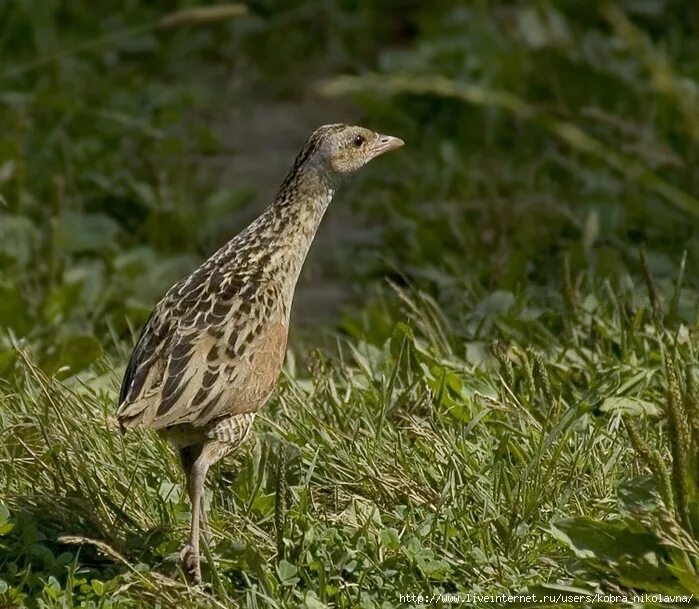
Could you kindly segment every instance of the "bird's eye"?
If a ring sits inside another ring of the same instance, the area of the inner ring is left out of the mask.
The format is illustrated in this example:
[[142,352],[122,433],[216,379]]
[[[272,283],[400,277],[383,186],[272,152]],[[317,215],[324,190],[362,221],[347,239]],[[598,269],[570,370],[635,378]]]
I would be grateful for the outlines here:
[[356,148],[360,148],[365,142],[365,138],[361,135],[356,135],[353,139],[353,144]]

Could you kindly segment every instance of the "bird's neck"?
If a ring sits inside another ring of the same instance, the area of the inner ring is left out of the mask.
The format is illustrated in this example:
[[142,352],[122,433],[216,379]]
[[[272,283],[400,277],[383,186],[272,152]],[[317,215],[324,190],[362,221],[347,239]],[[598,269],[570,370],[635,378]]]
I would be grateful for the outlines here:
[[334,183],[331,177],[325,172],[312,167],[303,167],[299,169],[293,168],[282,184],[272,204],[267,210],[274,220],[268,224],[277,238],[277,246],[284,247],[284,242],[302,251],[307,252],[325,212],[334,194]]
[[274,201],[253,224],[245,232],[257,242],[263,251],[258,262],[258,272],[267,279],[278,281],[284,284],[291,298],[302,267],[321,221],[334,193],[334,185],[331,178],[325,173],[314,168],[302,167],[293,168],[282,184]]

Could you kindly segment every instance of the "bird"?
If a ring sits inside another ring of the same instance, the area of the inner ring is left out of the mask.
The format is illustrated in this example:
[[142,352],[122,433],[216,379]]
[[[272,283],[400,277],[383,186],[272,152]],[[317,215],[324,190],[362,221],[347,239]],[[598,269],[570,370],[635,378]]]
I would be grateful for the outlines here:
[[342,176],[353,173],[373,159],[404,144],[401,139],[358,126],[331,124],[318,127],[303,144],[271,204],[250,224],[190,274],[171,287],[153,309],[133,349],[122,381],[116,417],[122,432],[137,426],[156,430],[178,452],[191,505],[190,537],[179,556],[186,576],[195,585],[201,584],[200,535],[211,541],[204,498],[206,476],[211,466],[241,445],[250,434],[257,412],[268,400],[277,383],[285,359],[292,303],[297,281],[315,234]]

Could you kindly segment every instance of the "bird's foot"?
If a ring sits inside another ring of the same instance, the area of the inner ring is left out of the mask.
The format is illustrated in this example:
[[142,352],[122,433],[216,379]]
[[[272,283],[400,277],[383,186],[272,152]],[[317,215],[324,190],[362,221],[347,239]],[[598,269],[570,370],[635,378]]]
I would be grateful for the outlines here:
[[186,574],[191,583],[195,585],[200,585],[202,581],[201,573],[200,560],[199,554],[191,544],[186,544],[180,554],[181,561]]

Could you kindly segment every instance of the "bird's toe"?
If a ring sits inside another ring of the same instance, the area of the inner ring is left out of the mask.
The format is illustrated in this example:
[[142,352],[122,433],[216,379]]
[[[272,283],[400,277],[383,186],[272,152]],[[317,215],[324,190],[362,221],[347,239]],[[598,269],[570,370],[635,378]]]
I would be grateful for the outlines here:
[[199,555],[193,546],[189,544],[186,544],[180,554],[180,558],[184,569],[191,582],[195,585],[201,584],[201,573]]

